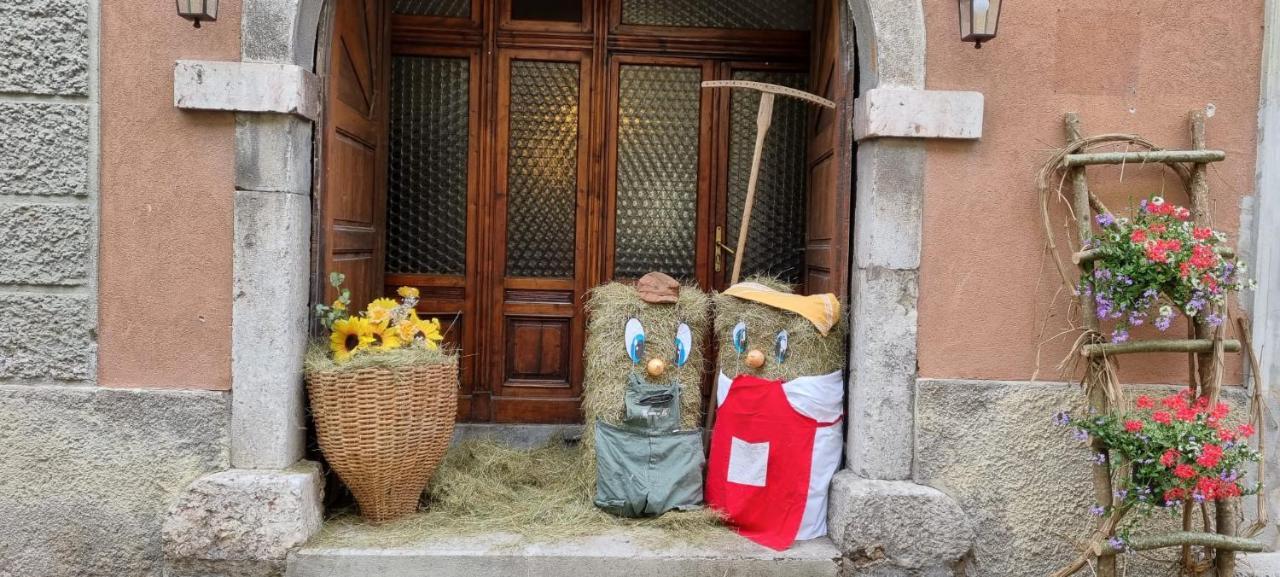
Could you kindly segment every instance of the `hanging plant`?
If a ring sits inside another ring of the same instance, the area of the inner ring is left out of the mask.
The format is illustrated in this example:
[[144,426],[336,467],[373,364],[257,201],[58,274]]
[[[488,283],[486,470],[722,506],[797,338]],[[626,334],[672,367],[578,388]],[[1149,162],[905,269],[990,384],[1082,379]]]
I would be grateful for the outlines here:
[[[1231,425],[1229,405],[1220,402],[1211,407],[1208,397],[1192,398],[1190,391],[1185,389],[1157,401],[1146,395],[1136,398],[1137,411],[1073,419],[1064,411],[1055,417],[1056,424],[1072,427],[1077,438],[1083,440],[1093,437],[1101,442],[1100,448],[1129,468],[1127,477],[1115,479],[1115,504],[1094,504],[1090,512],[1098,516],[1113,515],[1116,509],[1132,510],[1144,516],[1163,511],[1177,516],[1183,504],[1225,500],[1256,493],[1261,489],[1260,483],[1245,484],[1243,479],[1248,464],[1260,461],[1260,456],[1247,442],[1256,432],[1250,424]],[[1130,518],[1110,545],[1122,550],[1129,538],[1128,531],[1137,520]],[[1099,451],[1091,457],[1096,464],[1106,464],[1106,456]]]
[[1140,202],[1132,218],[1118,218],[1109,213],[1098,214],[1095,221],[1103,230],[1089,246],[1103,257],[1096,261],[1092,276],[1082,279],[1081,289],[1093,297],[1099,318],[1116,321],[1110,338],[1114,342],[1128,341],[1130,328],[1150,322],[1159,330],[1165,331],[1179,312],[1193,318],[1203,315],[1208,324],[1215,327],[1221,324],[1228,295],[1254,286],[1253,280],[1247,280],[1245,264],[1236,258],[1225,258],[1218,249],[1227,239],[1226,235],[1207,227],[1199,227],[1190,222],[1191,214],[1187,208],[1169,203],[1158,195]]

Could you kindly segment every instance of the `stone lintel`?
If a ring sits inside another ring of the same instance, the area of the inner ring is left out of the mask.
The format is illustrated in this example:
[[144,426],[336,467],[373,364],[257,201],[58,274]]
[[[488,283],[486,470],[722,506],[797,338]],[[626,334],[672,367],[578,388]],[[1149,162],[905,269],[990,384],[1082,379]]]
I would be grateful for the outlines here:
[[980,92],[920,90],[893,88],[875,88],[867,91],[854,102],[854,136],[857,141],[875,138],[891,138],[976,139],[981,138],[984,107],[984,97]]
[[318,118],[321,107],[319,81],[315,74],[297,65],[274,63],[177,60],[174,70],[174,105],[182,109],[291,114],[314,121]]

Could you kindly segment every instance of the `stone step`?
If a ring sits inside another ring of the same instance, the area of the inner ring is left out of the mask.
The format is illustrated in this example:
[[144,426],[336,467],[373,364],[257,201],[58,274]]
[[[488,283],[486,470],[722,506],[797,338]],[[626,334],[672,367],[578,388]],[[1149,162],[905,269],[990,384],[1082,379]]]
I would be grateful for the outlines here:
[[653,530],[638,528],[587,537],[532,544],[513,534],[426,538],[375,546],[347,531],[340,542],[322,536],[290,556],[286,577],[625,577],[656,576],[727,577],[836,577],[839,553],[827,537],[799,542],[787,551],[778,552],[759,546],[727,530],[697,545],[679,544]]

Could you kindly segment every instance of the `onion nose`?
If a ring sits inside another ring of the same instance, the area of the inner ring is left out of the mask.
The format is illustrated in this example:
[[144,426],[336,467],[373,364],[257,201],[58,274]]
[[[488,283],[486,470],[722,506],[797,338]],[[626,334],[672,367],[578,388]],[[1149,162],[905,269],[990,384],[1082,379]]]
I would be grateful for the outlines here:
[[754,370],[758,370],[764,366],[765,362],[765,358],[764,353],[757,349],[753,349],[747,353],[744,363],[750,368]]
[[655,378],[663,375],[667,367],[665,362],[659,358],[653,358],[648,361],[646,365],[646,371],[648,375]]

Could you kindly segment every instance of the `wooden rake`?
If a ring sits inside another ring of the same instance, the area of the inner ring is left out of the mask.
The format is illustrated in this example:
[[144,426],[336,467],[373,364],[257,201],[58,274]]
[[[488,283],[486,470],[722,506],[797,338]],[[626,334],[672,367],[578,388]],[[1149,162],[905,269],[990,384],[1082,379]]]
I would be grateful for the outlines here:
[[[757,116],[757,130],[749,180],[734,257],[734,263],[731,275],[730,285],[738,283],[740,275],[761,163],[764,141],[772,121],[774,100],[775,95],[792,97],[831,109],[835,109],[835,103],[818,95],[779,85],[752,81],[732,80],[702,81],[702,88],[740,88],[753,90],[761,92]],[[709,415],[715,411],[713,402]],[[709,417],[708,424],[712,421]]]
[[[835,103],[818,95],[779,85],[752,81],[731,80],[703,81],[702,88],[738,88],[754,90],[761,93],[757,115],[757,130],[751,168],[734,258],[734,263],[731,275],[730,285],[738,283],[740,275],[761,163],[764,142],[772,120],[775,95],[792,97],[831,109],[836,109]],[[719,375],[713,381],[704,432],[704,449],[710,451],[709,437],[714,423],[717,406]]]

